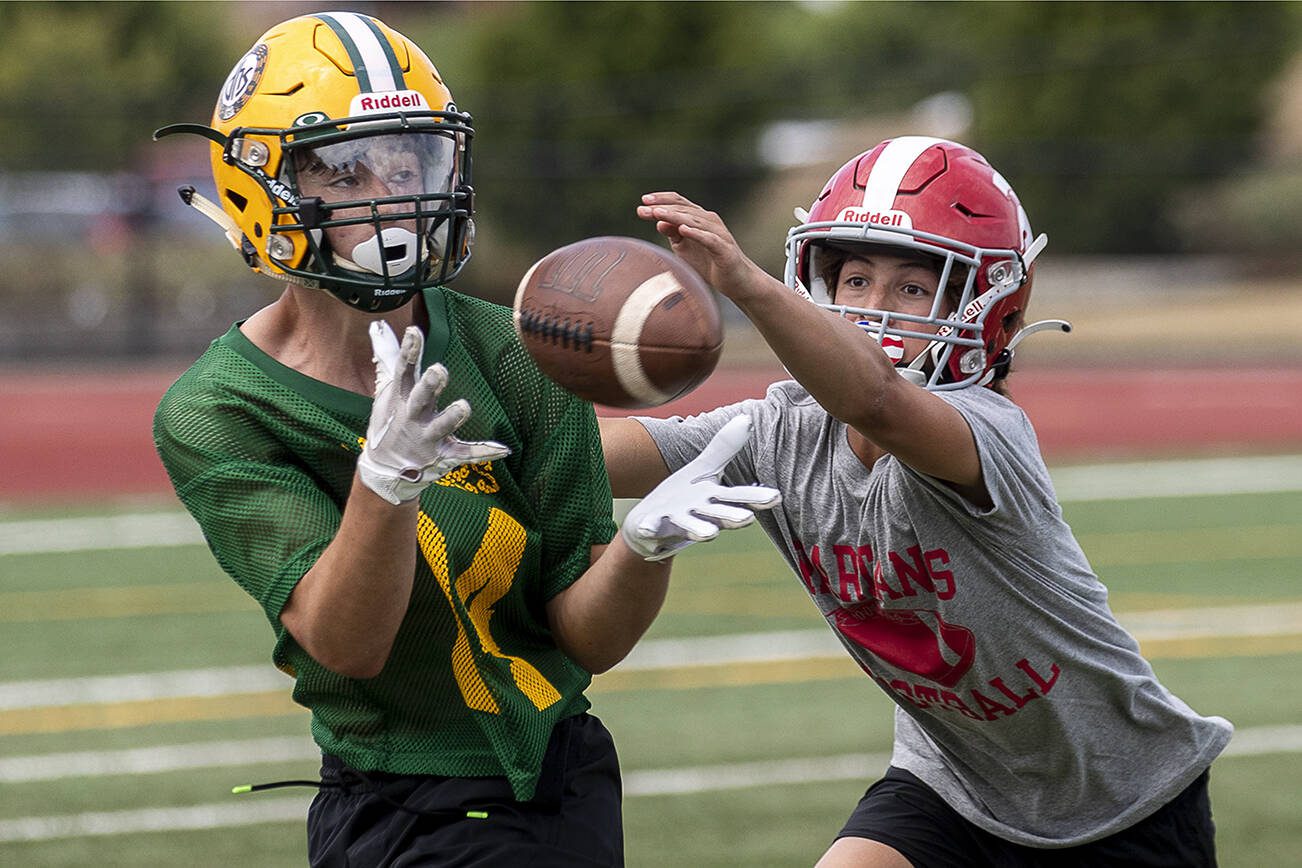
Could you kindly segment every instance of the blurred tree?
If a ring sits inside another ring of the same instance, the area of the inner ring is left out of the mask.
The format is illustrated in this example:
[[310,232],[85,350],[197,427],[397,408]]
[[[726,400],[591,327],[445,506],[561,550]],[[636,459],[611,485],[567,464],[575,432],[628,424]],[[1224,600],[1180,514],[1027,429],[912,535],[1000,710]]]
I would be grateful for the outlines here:
[[6,125],[3,169],[115,170],[127,167],[134,153],[147,146],[153,129],[180,119],[207,119],[221,81],[250,36],[242,33],[233,45],[225,27],[230,18],[224,4],[153,2],[34,2],[0,4],[0,31],[5,37],[6,59],[0,66],[0,114]]
[[651,229],[632,214],[641,193],[654,189],[677,189],[721,211],[737,201],[765,171],[755,158],[755,140],[761,126],[787,108],[779,87],[791,69],[769,61],[776,56],[773,30],[765,26],[764,4],[726,3],[524,3],[496,16],[493,27],[478,30],[457,97],[477,118],[475,185],[485,213],[540,251],[596,233],[647,236]]
[[973,53],[964,58],[976,113],[972,141],[1014,184],[1034,222],[1054,235],[1058,249],[1113,253],[1174,252],[1185,246],[1173,220],[1180,191],[1206,186],[1259,157],[1256,136],[1265,117],[1267,86],[1278,77],[1287,58],[1298,49],[1297,7],[1273,3],[1018,3],[964,5]]

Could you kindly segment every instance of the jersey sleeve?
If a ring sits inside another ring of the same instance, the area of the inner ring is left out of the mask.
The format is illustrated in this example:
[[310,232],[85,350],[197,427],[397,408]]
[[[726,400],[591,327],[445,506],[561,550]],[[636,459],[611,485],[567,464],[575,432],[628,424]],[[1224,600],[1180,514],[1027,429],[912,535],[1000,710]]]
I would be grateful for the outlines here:
[[338,531],[342,509],[303,468],[282,453],[283,448],[244,413],[236,400],[225,404],[219,395],[173,387],[161,402],[154,419],[155,445],[180,499],[198,523],[219,565],[260,604],[279,637],[283,630],[278,617],[297,582],[314,563]]
[[676,471],[699,455],[723,426],[737,415],[750,415],[752,422],[750,439],[725,469],[722,480],[727,485],[748,485],[771,479],[771,474],[764,472],[771,462],[763,460],[763,456],[771,454],[773,438],[783,413],[792,404],[793,396],[801,393],[795,382],[785,381],[770,386],[764,399],[748,399],[688,417],[676,416],[665,418],[632,416],[646,429],[655,443],[671,473]]
[[984,483],[993,505],[989,510],[976,506],[939,481],[914,473],[946,496],[947,500],[971,514],[982,518],[985,527],[1006,526],[1012,528],[1034,527],[1043,520],[1061,513],[1040,453],[1038,441],[1029,420],[1021,408],[1005,398],[985,388],[972,388],[939,394],[960,412],[971,430],[976,444]]

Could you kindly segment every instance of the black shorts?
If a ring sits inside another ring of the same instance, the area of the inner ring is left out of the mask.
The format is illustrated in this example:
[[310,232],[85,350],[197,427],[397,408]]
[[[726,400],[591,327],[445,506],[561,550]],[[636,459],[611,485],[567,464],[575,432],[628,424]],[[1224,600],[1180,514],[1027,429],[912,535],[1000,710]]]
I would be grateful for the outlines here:
[[[330,754],[323,758],[322,787],[308,814],[308,853],[310,866],[377,868],[405,866],[525,866],[543,868],[623,865],[623,847],[620,772],[612,738],[602,723],[594,716],[581,714],[557,723],[549,743],[536,795],[530,802],[517,802],[505,777],[466,778],[368,773],[360,776]],[[467,811],[487,813],[485,818],[466,817]]]
[[1169,866],[1173,868],[1213,868],[1216,864],[1207,771],[1154,814],[1115,834],[1087,844],[1057,849],[1034,848],[1009,842],[986,831],[962,817],[912,773],[891,766],[883,778],[869,788],[837,837],[857,837],[884,843],[896,849],[917,868],[951,868],[985,866],[1034,868],[1111,868],[1115,866]]

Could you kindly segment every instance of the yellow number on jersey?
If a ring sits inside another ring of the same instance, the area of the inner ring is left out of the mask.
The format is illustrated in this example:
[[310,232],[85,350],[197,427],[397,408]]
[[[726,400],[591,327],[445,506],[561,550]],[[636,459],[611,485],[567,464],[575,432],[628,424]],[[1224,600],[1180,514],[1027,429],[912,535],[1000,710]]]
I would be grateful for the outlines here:
[[456,578],[454,586],[449,573],[445,538],[432,519],[423,512],[418,515],[418,540],[421,551],[449,602],[457,623],[457,634],[452,653],[453,673],[467,706],[480,711],[499,713],[500,709],[478,670],[462,612],[455,601],[460,600],[483,653],[508,661],[511,675],[516,685],[540,711],[559,701],[561,695],[532,664],[520,658],[503,653],[491,634],[490,625],[494,605],[509,591],[524,551],[526,535],[522,526],[505,512],[492,507],[484,537],[469,567]]

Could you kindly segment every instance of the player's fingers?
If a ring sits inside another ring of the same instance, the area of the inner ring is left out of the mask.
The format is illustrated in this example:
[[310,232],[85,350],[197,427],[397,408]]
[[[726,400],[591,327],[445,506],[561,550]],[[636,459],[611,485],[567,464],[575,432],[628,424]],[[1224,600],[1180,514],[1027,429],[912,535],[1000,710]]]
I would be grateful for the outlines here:
[[399,360],[397,378],[401,394],[405,396],[410,395],[419,377],[419,364],[423,351],[424,336],[416,326],[410,326],[405,330],[399,352]]
[[717,475],[735,456],[747,442],[751,427],[751,418],[746,415],[738,415],[725,424],[714,436],[710,442],[690,464],[693,468],[695,478],[703,478]]
[[674,518],[674,523],[688,539],[698,542],[715,539],[719,535],[721,528],[717,523],[689,514],[678,514]]
[[667,238],[672,244],[681,243],[682,237],[679,232],[676,224],[663,221],[657,221],[655,227],[657,232]]
[[751,510],[725,503],[710,502],[701,506],[695,507],[690,510],[693,516],[705,519],[724,529],[734,529],[750,525],[755,519],[755,514]]
[[729,238],[708,227],[700,227],[684,223],[676,227],[681,237],[700,244],[713,256],[719,257],[726,256],[736,247]]
[[471,412],[468,402],[464,399],[458,399],[431,417],[425,427],[424,436],[427,441],[441,440],[457,431],[469,417]]
[[400,347],[400,363],[406,365],[417,365],[423,352],[424,337],[419,328],[415,326],[410,326],[405,329]]
[[648,539],[659,539],[670,541],[675,538],[691,540],[697,542],[711,540],[718,536],[720,530],[717,525],[709,521],[695,517],[685,512],[679,512],[671,516],[650,516],[640,522],[636,529],[639,536]]
[[440,363],[435,363],[424,372],[414,386],[408,399],[408,403],[415,415],[427,418],[432,417],[437,411],[437,399],[447,384],[448,374],[445,366]]
[[781,503],[782,499],[781,493],[777,489],[765,486],[755,485],[748,486],[732,486],[722,487],[712,496],[712,500],[724,503],[737,504],[742,504],[749,509],[769,509]]
[[463,441],[458,438],[449,436],[444,439],[444,453],[446,458],[459,465],[471,463],[481,463],[507,457],[511,452],[510,448],[503,444],[493,441]]
[[696,207],[695,203],[676,191],[657,191],[642,195],[642,202],[646,205],[686,205]]
[[717,213],[704,210],[698,206],[689,203],[678,205],[662,205],[650,206],[648,210],[650,216],[656,219],[675,223],[685,227],[693,227],[722,234],[726,232],[722,219]]
[[376,320],[369,326],[369,334],[373,351],[373,359],[377,366],[377,377],[392,378],[398,367],[400,351],[399,343],[389,324],[382,320]]

